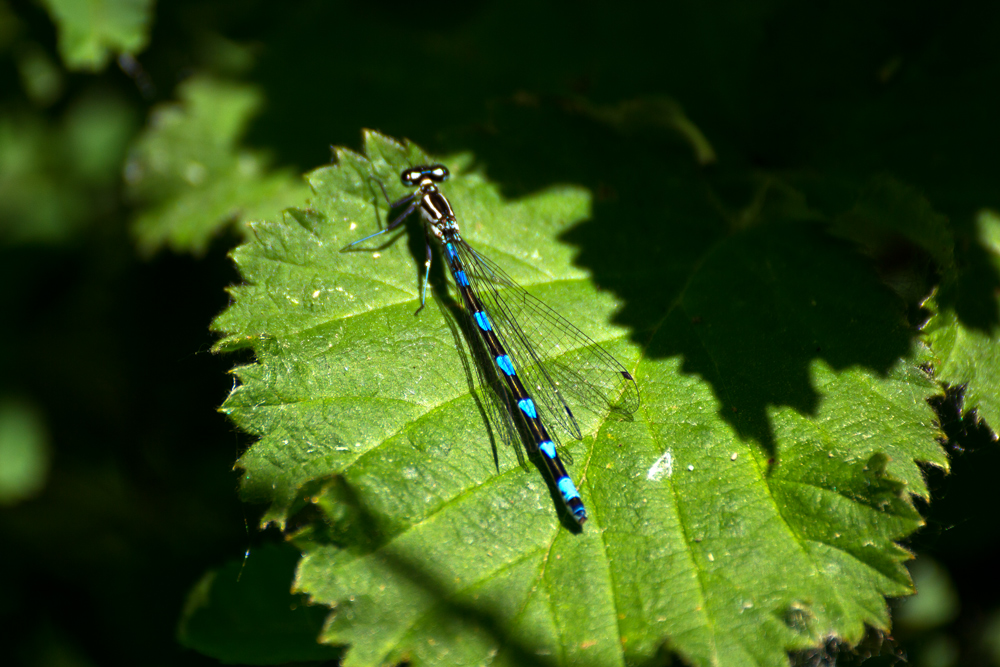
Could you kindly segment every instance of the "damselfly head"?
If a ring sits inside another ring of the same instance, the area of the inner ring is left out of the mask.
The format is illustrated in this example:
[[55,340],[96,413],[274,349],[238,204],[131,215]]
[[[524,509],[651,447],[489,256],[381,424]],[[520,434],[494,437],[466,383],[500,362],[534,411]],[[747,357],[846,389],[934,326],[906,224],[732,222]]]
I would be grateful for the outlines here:
[[417,186],[425,180],[429,180],[433,182],[438,183],[445,181],[450,175],[448,170],[444,165],[438,164],[432,164],[408,168],[401,173],[401,180],[404,185],[409,186]]

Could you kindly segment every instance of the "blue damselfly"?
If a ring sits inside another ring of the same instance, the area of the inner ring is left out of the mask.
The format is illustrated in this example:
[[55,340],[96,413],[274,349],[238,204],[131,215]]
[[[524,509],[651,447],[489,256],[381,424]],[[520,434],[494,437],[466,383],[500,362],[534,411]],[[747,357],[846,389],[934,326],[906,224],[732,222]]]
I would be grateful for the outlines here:
[[545,426],[554,424],[574,439],[583,438],[579,426],[568,401],[595,410],[613,410],[630,415],[639,407],[639,394],[634,378],[611,354],[548,306],[521,288],[497,265],[475,251],[462,238],[452,206],[437,186],[449,178],[449,171],[441,164],[408,168],[401,173],[402,184],[417,190],[390,204],[390,211],[406,206],[384,229],[349,244],[342,251],[399,227],[418,208],[427,234],[425,269],[421,289],[421,309],[424,305],[432,257],[431,234],[441,244],[474,333],[467,336],[476,360],[475,366],[491,423],[504,443],[514,447],[523,466],[524,462],[519,445],[526,437],[533,452],[538,452],[571,516],[581,526],[587,519],[586,509],[557,452],[558,436]]

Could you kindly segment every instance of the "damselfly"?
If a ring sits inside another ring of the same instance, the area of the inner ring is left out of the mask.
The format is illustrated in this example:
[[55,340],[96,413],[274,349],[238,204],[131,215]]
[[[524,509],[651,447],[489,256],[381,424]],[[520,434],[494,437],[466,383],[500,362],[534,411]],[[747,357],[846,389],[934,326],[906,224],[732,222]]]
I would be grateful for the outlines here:
[[587,512],[576,487],[566,470],[557,451],[558,437],[545,426],[555,424],[576,440],[583,437],[568,400],[596,411],[612,409],[629,415],[639,408],[639,393],[632,375],[604,349],[559,314],[516,284],[503,270],[471,248],[461,236],[455,213],[437,186],[450,176],[446,167],[438,164],[409,168],[400,173],[402,183],[417,190],[390,204],[390,210],[406,208],[380,231],[348,244],[342,251],[399,227],[416,209],[420,211],[428,238],[420,308],[424,306],[432,256],[430,234],[440,243],[469,318],[469,343],[476,360],[477,375],[485,397],[490,421],[504,443],[513,445],[523,466],[524,460],[518,445],[526,437],[532,451],[541,452],[541,458],[572,517],[581,525],[587,520]]

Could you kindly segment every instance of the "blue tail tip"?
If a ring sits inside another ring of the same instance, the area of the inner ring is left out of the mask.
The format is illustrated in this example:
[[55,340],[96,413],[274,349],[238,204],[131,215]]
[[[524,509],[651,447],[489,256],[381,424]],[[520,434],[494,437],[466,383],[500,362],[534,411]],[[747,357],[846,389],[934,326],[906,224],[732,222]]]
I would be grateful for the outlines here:
[[581,526],[586,522],[588,517],[585,507],[578,497],[567,499],[567,505],[570,512],[576,522]]

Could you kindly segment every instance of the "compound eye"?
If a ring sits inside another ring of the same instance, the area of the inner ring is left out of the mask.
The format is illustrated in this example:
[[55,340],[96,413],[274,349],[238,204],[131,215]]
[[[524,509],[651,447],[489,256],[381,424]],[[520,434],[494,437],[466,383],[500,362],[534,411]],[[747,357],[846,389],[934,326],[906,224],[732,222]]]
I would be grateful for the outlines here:
[[409,186],[417,184],[421,177],[421,170],[412,168],[403,171],[401,174],[401,180],[403,184]]

